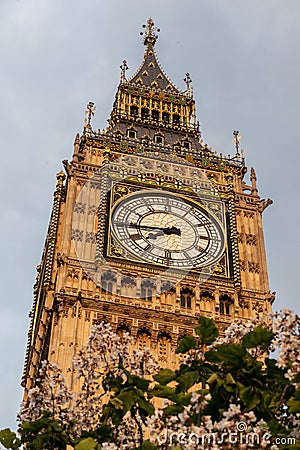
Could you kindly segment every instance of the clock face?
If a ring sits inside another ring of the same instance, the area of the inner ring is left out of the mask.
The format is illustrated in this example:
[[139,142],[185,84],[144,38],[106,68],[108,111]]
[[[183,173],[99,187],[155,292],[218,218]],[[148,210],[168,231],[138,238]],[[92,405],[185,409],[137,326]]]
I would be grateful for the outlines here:
[[124,248],[134,259],[176,268],[185,268],[202,267],[214,264],[219,260],[224,251],[225,241],[224,232],[221,224],[210,212],[190,201],[169,193],[158,191],[142,191],[130,195],[120,201],[114,208],[112,214],[111,227],[112,235],[120,247]]

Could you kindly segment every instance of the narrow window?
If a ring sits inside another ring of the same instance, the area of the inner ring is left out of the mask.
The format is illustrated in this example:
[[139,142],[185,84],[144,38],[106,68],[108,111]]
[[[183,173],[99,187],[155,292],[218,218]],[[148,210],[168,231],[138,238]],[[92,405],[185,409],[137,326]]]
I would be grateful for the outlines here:
[[169,114],[167,112],[163,112],[162,115],[162,119],[164,123],[169,123]]
[[136,106],[131,106],[130,108],[130,112],[133,117],[137,117],[138,115],[138,107]]
[[154,139],[155,143],[159,144],[163,144],[164,142],[164,138],[160,135],[156,135]]
[[176,114],[174,114],[173,117],[173,124],[177,126],[181,125],[180,124],[180,116]]
[[152,110],[152,119],[156,121],[160,120],[159,119],[159,111],[155,110]]
[[146,119],[147,117],[148,119],[149,114],[149,110],[146,108],[142,108],[141,110],[141,114],[142,118]]
[[131,138],[135,139],[136,137],[136,131],[131,129],[130,129],[128,130],[127,131],[127,135],[130,139]]

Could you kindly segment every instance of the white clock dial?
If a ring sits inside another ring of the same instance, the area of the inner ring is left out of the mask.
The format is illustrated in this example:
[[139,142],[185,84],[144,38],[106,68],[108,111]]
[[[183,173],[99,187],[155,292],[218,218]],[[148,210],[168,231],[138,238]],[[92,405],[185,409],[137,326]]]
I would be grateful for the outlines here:
[[112,235],[119,245],[126,249],[133,257],[146,262],[181,268],[203,267],[217,263],[224,251],[225,240],[223,228],[217,219],[201,206],[173,194],[159,191],[140,191],[121,200],[113,209],[111,225]]

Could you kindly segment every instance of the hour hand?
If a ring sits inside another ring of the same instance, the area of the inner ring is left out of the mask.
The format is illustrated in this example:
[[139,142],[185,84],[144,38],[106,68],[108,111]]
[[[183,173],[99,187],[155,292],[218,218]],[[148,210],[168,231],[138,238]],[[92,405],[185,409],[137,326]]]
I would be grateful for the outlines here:
[[131,224],[130,222],[129,227],[134,228],[146,230],[151,230],[156,231],[156,235],[160,235],[159,232],[161,232],[166,235],[170,235],[173,234],[177,235],[181,235],[181,230],[178,228],[174,226],[170,227],[160,227],[156,226],[140,225],[132,223]]

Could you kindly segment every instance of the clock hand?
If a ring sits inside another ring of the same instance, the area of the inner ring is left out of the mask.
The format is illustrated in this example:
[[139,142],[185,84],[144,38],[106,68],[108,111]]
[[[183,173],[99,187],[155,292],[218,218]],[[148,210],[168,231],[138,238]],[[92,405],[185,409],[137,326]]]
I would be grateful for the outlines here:
[[177,235],[181,235],[181,230],[178,228],[174,226],[170,227],[162,227],[154,226],[140,225],[132,223],[131,222],[128,226],[131,228],[135,228],[149,230],[155,230],[162,231],[164,234],[169,235],[173,234]]

